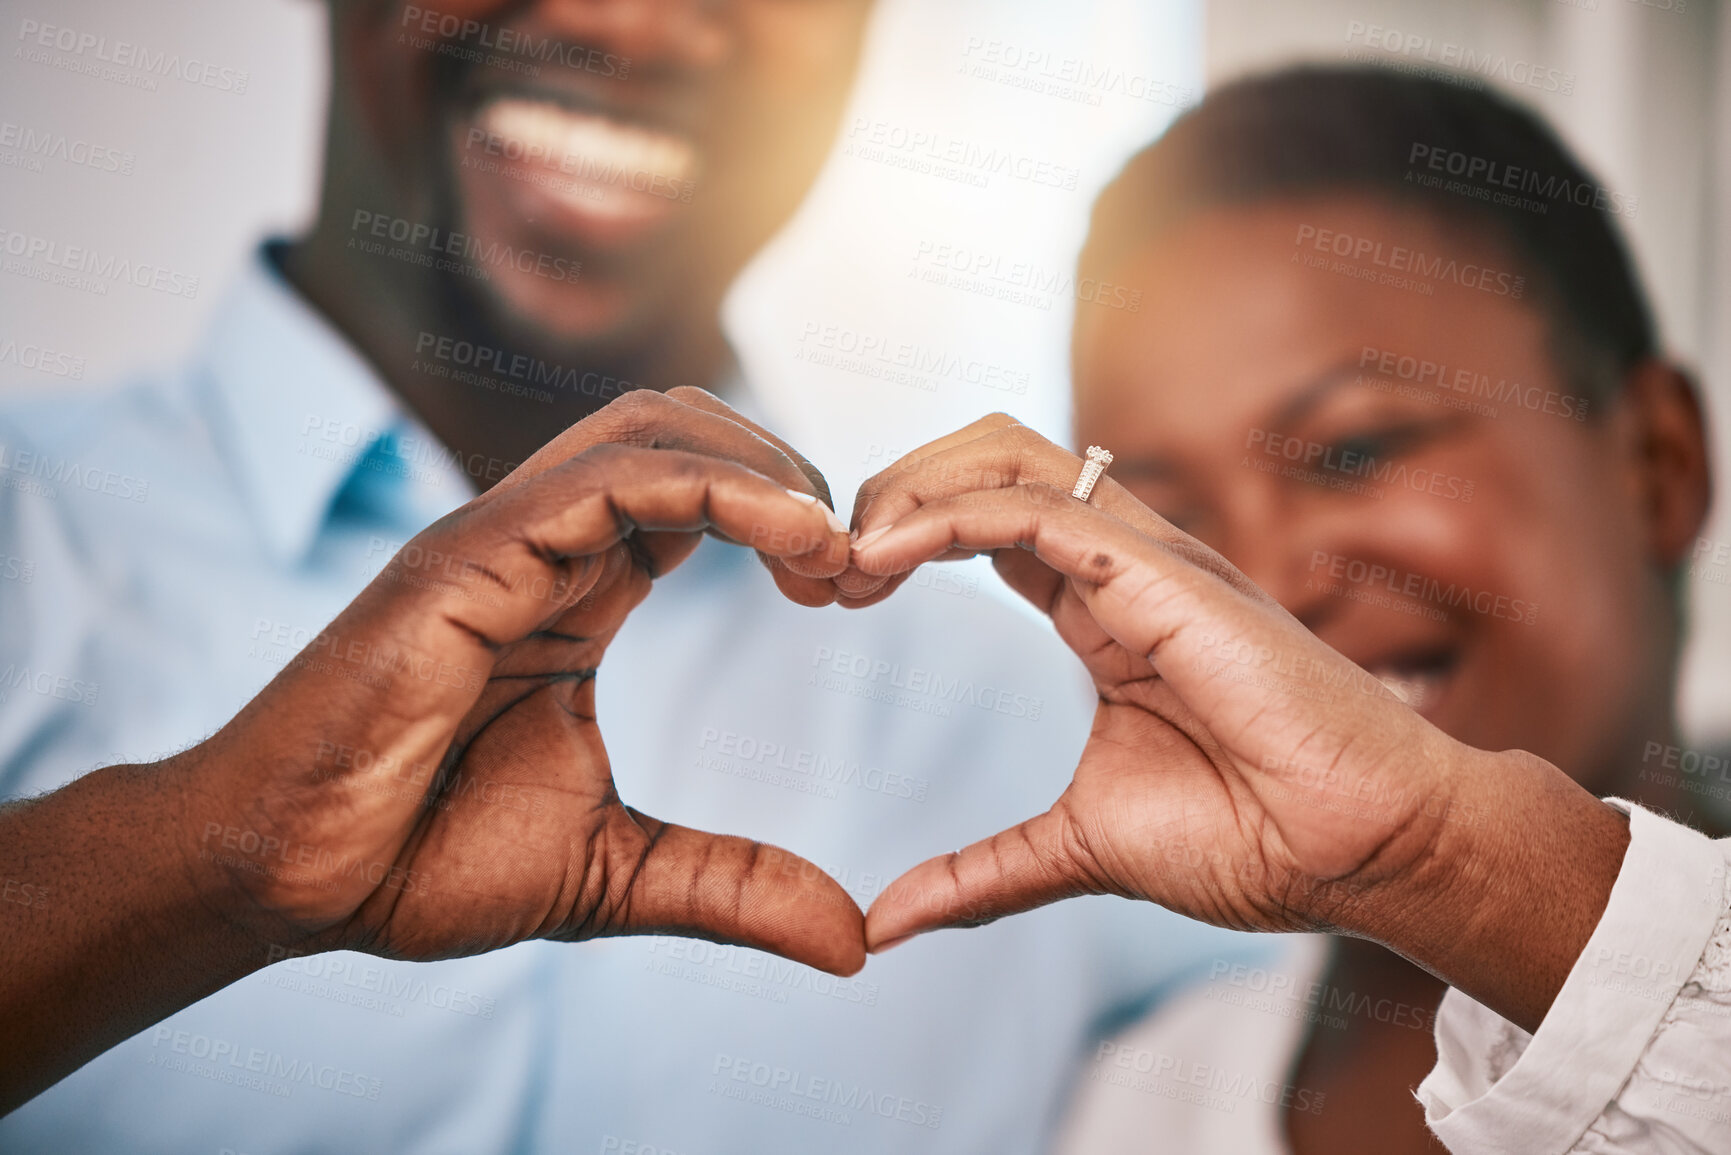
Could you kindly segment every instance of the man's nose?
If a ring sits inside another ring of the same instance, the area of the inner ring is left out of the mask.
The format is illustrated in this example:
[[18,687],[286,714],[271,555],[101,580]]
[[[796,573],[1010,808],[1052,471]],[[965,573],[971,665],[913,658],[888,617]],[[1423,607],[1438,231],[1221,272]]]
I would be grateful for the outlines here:
[[734,5],[722,0],[539,0],[529,11],[558,35],[631,60],[634,70],[659,66],[693,69],[713,67],[725,58],[731,47],[730,22]]

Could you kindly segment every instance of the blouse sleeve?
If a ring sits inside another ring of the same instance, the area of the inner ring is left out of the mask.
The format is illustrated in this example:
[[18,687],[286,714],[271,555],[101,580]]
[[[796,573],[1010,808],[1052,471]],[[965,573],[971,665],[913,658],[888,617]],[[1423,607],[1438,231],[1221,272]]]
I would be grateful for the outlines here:
[[1429,1125],[1454,1155],[1639,1152],[1731,1152],[1731,892],[1727,886],[1731,839],[1718,842],[1619,799],[1609,802],[1629,815],[1631,839],[1605,912],[1536,1034],[1529,1034],[1456,990],[1447,992],[1436,1021],[1437,1065],[1416,1090]]

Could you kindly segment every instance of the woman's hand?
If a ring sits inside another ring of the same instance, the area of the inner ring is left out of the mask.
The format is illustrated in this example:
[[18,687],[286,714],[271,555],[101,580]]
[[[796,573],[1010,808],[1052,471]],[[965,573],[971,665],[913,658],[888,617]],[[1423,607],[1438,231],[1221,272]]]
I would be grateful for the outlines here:
[[[847,602],[862,605],[888,595],[897,578],[924,562],[989,552],[1006,582],[1046,613],[1092,677],[1100,704],[1074,780],[1049,811],[982,842],[914,867],[875,901],[867,917],[867,940],[876,950],[937,927],[976,924],[1073,895],[1107,893],[1146,899],[1216,925],[1255,930],[1338,929],[1387,942],[1448,977],[1476,973],[1460,955],[1509,929],[1507,868],[1548,851],[1577,867],[1582,830],[1595,831],[1613,880],[1622,851],[1620,818],[1547,764],[1523,754],[1487,754],[1461,746],[1406,707],[1393,691],[1318,640],[1220,556],[1172,527],[1106,477],[1086,504],[1069,495],[1083,462],[1006,417],[996,414],[902,459],[861,488],[853,570],[835,579]],[[1537,982],[1561,981],[1604,903],[1566,920],[1579,938]],[[1501,1000],[1523,1018],[1552,998],[1528,973]],[[1534,828],[1521,806],[1542,806],[1550,824]]]

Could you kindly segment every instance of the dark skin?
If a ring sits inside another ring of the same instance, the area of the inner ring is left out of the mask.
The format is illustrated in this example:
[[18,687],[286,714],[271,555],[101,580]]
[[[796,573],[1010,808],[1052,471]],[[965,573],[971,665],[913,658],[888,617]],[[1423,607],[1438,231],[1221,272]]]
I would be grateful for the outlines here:
[[[424,533],[427,548],[473,560],[455,580],[391,568],[327,632],[347,651],[467,674],[455,685],[306,655],[216,736],[166,764],[98,770],[50,797],[0,811],[10,877],[54,876],[59,902],[32,915],[5,964],[19,982],[0,995],[0,1111],[10,1108],[123,1037],[284,954],[352,947],[402,959],[454,957],[520,940],[666,931],[750,943],[849,974],[864,960],[859,910],[840,888],[784,851],[680,829],[631,810],[614,794],[592,702],[595,670],[622,618],[707,530],[759,549],[781,591],[802,604],[825,604],[846,552],[821,474],[788,446],[703,393],[730,361],[717,313],[726,286],[798,204],[827,153],[855,66],[869,0],[457,0],[421,8],[394,0],[331,0],[331,100],[318,220],[282,257],[287,278],[354,344],[402,401],[461,460],[482,498]],[[552,404],[427,374],[427,337],[546,362],[589,386],[555,386]],[[459,258],[442,269],[359,247],[368,241],[415,256]],[[330,749],[367,749],[369,766],[335,764]],[[297,859],[363,864],[324,878]],[[393,227],[442,237],[445,249],[391,235]],[[534,165],[509,161],[550,138]],[[538,805],[476,805],[482,795]]]
[[[0,809],[0,877],[56,879],[54,902],[30,907],[23,933],[0,939],[0,1105],[13,1105],[122,1037],[286,954],[350,948],[410,959],[452,958],[539,936],[568,942],[610,934],[675,933],[754,945],[840,973],[922,931],[984,922],[1077,894],[1117,893],[1240,930],[1334,929],[1385,944],[1529,1029],[1540,1023],[1608,899],[1629,836],[1622,819],[1552,765],[1528,753],[1480,751],[1451,738],[1318,638],[1223,558],[1106,479],[1095,505],[1068,496],[1078,458],[998,414],[913,453],[861,490],[852,545],[793,449],[696,390],[632,394],[572,428],[503,483],[427,529],[253,702],[210,740],[163,764],[103,768],[50,795]],[[1008,583],[1046,613],[1095,681],[1100,707],[1072,784],[1048,812],[966,849],[919,864],[880,895],[865,919],[833,880],[785,851],[663,823],[626,806],[614,790],[591,691],[606,646],[655,576],[687,555],[704,531],[756,547],[794,600],[872,602],[921,562],[989,552]],[[1378,805],[1371,816],[1341,813],[1306,766]],[[404,790],[401,768],[438,770]],[[542,804],[526,808],[490,802],[508,795]]]
[[[631,387],[712,386],[730,362],[717,317],[721,297],[742,266],[795,209],[826,155],[853,76],[868,0],[737,0],[715,5],[688,0],[462,0],[422,8],[453,19],[431,29],[397,0],[334,0],[331,6],[332,90],[319,219],[284,259],[288,278],[366,355],[394,391],[447,446],[460,450],[478,489],[493,484],[557,433]],[[454,383],[413,368],[427,361],[422,333],[467,342],[572,370],[587,386],[555,390],[552,404]],[[485,279],[361,251],[370,220],[395,218],[473,239],[468,252],[517,251],[579,270],[569,277],[547,275],[550,266],[470,259]],[[521,150],[527,131],[488,114],[501,103],[573,115],[577,127],[554,116],[557,131],[582,131],[537,163],[511,165],[502,153]],[[529,46],[503,57],[539,68],[537,75],[450,55],[501,41]],[[545,191],[548,178],[573,191],[563,196]],[[551,59],[537,46],[550,42],[565,50]],[[587,147],[599,133],[612,147]]]
[[[1638,777],[1645,742],[1673,743],[1678,617],[1669,582],[1703,521],[1711,490],[1701,408],[1688,377],[1660,359],[1633,368],[1616,403],[1590,410],[1587,422],[1504,403],[1488,418],[1358,382],[1402,383],[1367,347],[1523,383],[1557,395],[1579,393],[1558,375],[1545,317],[1530,301],[1445,283],[1428,297],[1293,264],[1294,239],[1304,225],[1512,268],[1497,249],[1413,212],[1373,201],[1339,198],[1206,213],[1128,257],[1115,275],[1146,293],[1141,315],[1084,314],[1076,332],[1077,440],[1107,444],[1118,454],[1111,473],[1129,491],[1226,556],[1324,640],[1412,693],[1421,712],[1450,735],[1481,749],[1526,749],[1554,763],[1596,794],[1622,796],[1716,829],[1686,792]],[[1431,1032],[1355,1015],[1345,1029],[1313,1029],[1292,1082],[1327,1093],[1328,1111],[1288,1115],[1289,1137],[1298,1155],[1334,1151],[1439,1152],[1409,1092],[1436,1062]],[[1364,448],[1379,458],[1475,482],[1470,502],[1394,486],[1379,500],[1249,468],[1272,431],[1311,444]],[[1434,1009],[1445,989],[1435,976],[1365,939],[1341,938],[1325,983],[1353,994]],[[1406,598],[1382,606],[1342,594],[1387,593],[1387,583],[1326,579],[1335,557],[1457,585],[1536,605],[1535,620]],[[1429,604],[1443,610],[1443,621],[1409,612]],[[1302,413],[1292,402],[1316,388]]]
[[668,933],[746,944],[849,975],[864,964],[862,914],[838,884],[806,861],[774,847],[666,823],[632,808],[615,791],[593,691],[608,646],[629,612],[709,534],[757,547],[786,594],[819,602],[849,556],[845,529],[810,489],[806,463],[781,442],[697,389],[628,396],[569,430],[500,485],[425,530],[236,717],[206,741],[161,764],[99,768],[53,794],[0,807],[0,865],[7,878],[54,879],[54,902],[20,907],[0,948],[0,1111],[9,1110],[115,1043],[195,1000],[286,956],[345,949],[416,961],[466,956],[535,937],[570,942],[614,935]]
[[[1168,871],[1113,797],[1126,791],[1152,802],[1142,758],[1103,758],[1069,814],[1119,854],[1095,863],[989,857],[919,868],[874,907],[870,924],[822,872],[776,848],[673,826],[631,809],[613,790],[592,689],[603,652],[625,616],[706,531],[759,548],[782,592],[807,605],[829,602],[848,555],[820,476],[788,446],[680,382],[711,382],[726,361],[714,309],[735,271],[791,210],[822,158],[851,73],[866,5],[861,0],[444,4],[442,13],[487,29],[588,46],[602,63],[527,86],[521,72],[446,71],[438,40],[464,50],[471,34],[404,28],[407,6],[358,0],[333,8],[333,91],[326,185],[317,228],[287,254],[287,274],[357,344],[416,414],[465,459],[483,496],[416,537],[417,555],[465,559],[456,572],[418,573],[406,552],[304,654],[213,738],[162,764],[102,768],[55,793],[0,809],[0,875],[54,879],[53,902],[24,909],[24,932],[0,939],[0,1111],[12,1107],[121,1038],[286,954],[350,948],[414,960],[453,957],[536,937],[572,941],[612,934],[675,933],[745,943],[843,974],[906,935],[1106,888],[1232,925],[1282,930],[1331,923],[1399,949],[1520,1022],[1537,1024],[1603,903],[1623,848],[1621,823],[1545,763],[1463,748],[1386,696],[1351,695],[1287,718],[1348,747],[1426,752],[1353,764],[1367,782],[1412,779],[1501,812],[1541,816],[1559,846],[1498,830],[1470,841],[1404,814],[1398,854],[1276,790],[1262,832],[1232,827],[1268,783],[1254,771],[1286,739],[1221,722],[1294,704],[1207,678],[1187,684],[1188,700],[1146,691],[1147,620],[1119,595],[1156,571],[1196,592],[1195,616],[1155,630],[1242,630],[1332,669],[1342,662],[1213,554],[1187,540],[1112,485],[1120,521],[1030,485],[977,525],[934,521],[858,560],[872,573],[898,572],[954,546],[1002,551],[1026,539],[1040,565],[1007,565],[1013,584],[1053,609],[1111,698],[1122,735],[1193,745],[1181,788],[1201,772],[1199,831],[1235,857],[1220,880]],[[526,403],[414,373],[411,356],[427,333],[653,387],[597,413],[605,391]],[[689,208],[634,200],[605,178],[556,203],[538,198],[532,167],[473,167],[475,129],[509,140],[558,133],[568,156],[630,158],[626,173],[694,181]],[[356,211],[552,261],[582,264],[577,279],[491,264],[479,281],[352,248]],[[1021,439],[1031,462],[1074,478],[1074,457]],[[1341,884],[1316,902],[1287,903],[1298,877]],[[1544,900],[1547,954],[1529,944],[1533,900]],[[371,761],[333,762],[330,749],[365,749]],[[527,812],[488,798],[538,799]],[[1017,864],[1007,889],[992,874]]]

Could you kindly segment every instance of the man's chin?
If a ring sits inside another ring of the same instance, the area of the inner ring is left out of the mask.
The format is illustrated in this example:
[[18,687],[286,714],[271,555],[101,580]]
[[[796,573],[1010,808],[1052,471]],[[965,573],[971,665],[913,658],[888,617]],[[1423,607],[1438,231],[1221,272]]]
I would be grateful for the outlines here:
[[520,342],[546,348],[612,348],[629,339],[632,318],[643,310],[633,307],[633,294],[623,285],[596,278],[583,281],[549,283],[535,275],[512,272],[495,275],[485,293],[490,298],[496,326]]
[[[563,389],[607,400],[630,388],[666,384],[637,379],[674,340],[666,325],[667,306],[631,286],[596,279],[584,284],[559,285],[555,290],[500,275],[483,284],[454,284],[456,330],[450,337],[476,345],[475,354],[517,379],[558,382]],[[606,391],[597,394],[591,376],[606,383]]]

